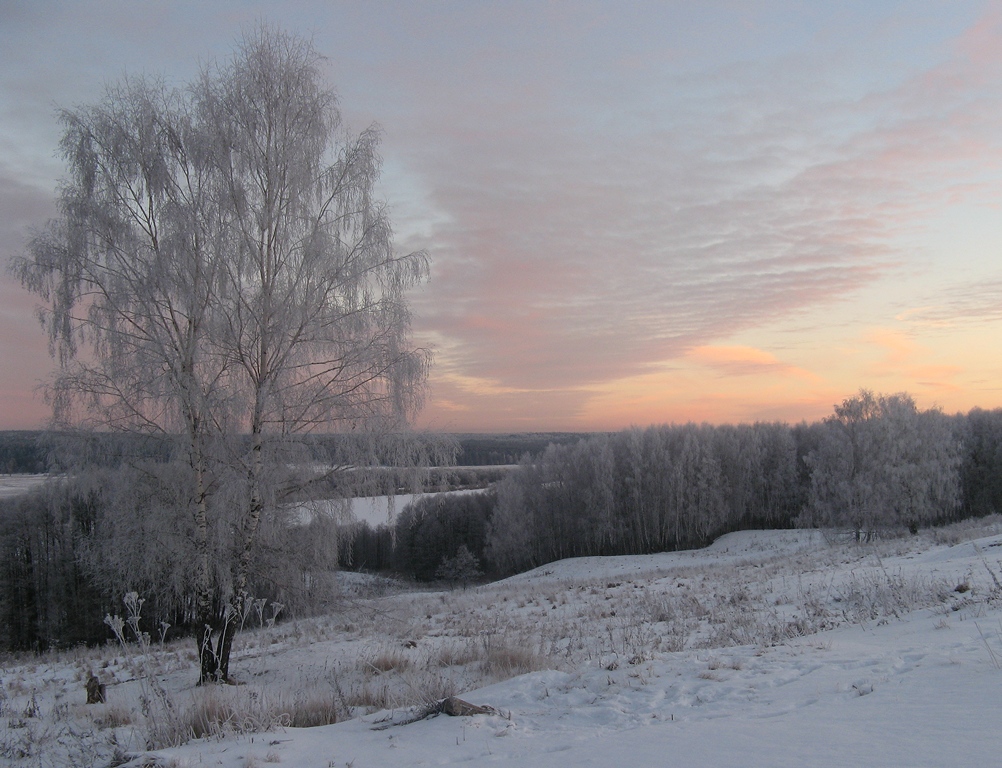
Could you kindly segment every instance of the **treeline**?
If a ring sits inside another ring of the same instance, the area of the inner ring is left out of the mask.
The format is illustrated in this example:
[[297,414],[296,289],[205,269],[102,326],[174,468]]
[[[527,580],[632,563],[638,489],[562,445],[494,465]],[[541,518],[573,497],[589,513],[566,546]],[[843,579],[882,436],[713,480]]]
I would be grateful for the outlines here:
[[798,477],[798,444],[792,429],[783,424],[725,427],[692,425],[664,426],[584,437],[570,444],[552,444],[537,457],[528,456],[488,492],[477,494],[445,494],[424,498],[404,509],[391,528],[360,525],[347,541],[342,560],[349,568],[390,570],[418,580],[434,580],[442,563],[456,556],[462,546],[474,555],[481,570],[492,575],[507,575],[565,557],[641,553],[703,545],[724,531],[744,527],[785,527],[792,526],[804,503],[803,484]]
[[459,434],[453,436],[458,447],[456,462],[458,466],[490,466],[518,464],[526,455],[537,456],[550,446],[575,443],[587,435],[580,433],[516,433],[512,434]]
[[[97,466],[113,466],[143,458],[165,458],[172,452],[174,440],[164,436],[117,433],[91,433],[84,442],[80,433],[63,434],[38,431],[0,431],[0,474],[41,473],[56,469],[69,461],[79,465],[78,451],[85,442],[90,460]],[[518,434],[468,434],[442,435],[437,440],[440,455],[431,459],[447,456],[452,474],[465,467],[493,467],[516,464],[526,455],[539,455],[551,444],[561,445],[576,442],[586,435],[578,433],[522,433]],[[359,455],[358,446],[344,446],[345,441],[364,439],[341,435],[336,436],[316,435],[311,437],[316,459]],[[393,455],[378,456],[386,464],[392,463]],[[424,440],[430,443],[429,435]]]
[[425,582],[439,580],[442,566],[464,549],[473,556],[478,571],[482,572],[489,522],[496,506],[496,491],[492,487],[479,492],[430,494],[409,503],[397,516],[392,526],[357,523],[342,531],[339,563],[346,569],[370,572],[392,572],[405,577]]
[[29,431],[0,431],[0,474],[40,474],[46,472],[48,467],[47,450],[41,439],[41,433]]
[[96,513],[93,495],[87,493],[65,494],[62,489],[54,486],[10,499],[0,499],[0,650],[44,650],[50,647],[97,643],[107,637],[107,632],[102,631],[102,618],[110,607],[83,564],[81,546],[93,533]]
[[[177,448],[177,436],[158,433],[153,434],[111,431],[77,431],[0,431],[0,468],[10,468],[8,473],[58,472],[77,467],[113,468],[145,461],[167,462],[173,459]],[[460,446],[453,437],[446,435],[421,435],[419,439],[386,440],[384,436],[345,434],[321,434],[305,436],[298,443],[307,459],[335,465],[355,463],[363,455],[372,466],[399,466],[399,452],[423,451],[424,466],[433,466],[439,462],[452,463]],[[250,436],[232,438],[235,445],[250,444]]]
[[780,424],[726,427],[690,424],[633,429],[611,436],[595,436],[574,445],[548,448],[539,461],[527,461],[497,489],[498,504],[491,519],[485,557],[495,573],[513,573],[566,557],[646,553],[702,546],[728,530],[757,527],[787,527],[793,524],[805,499],[798,478],[798,446],[792,429]]
[[[920,411],[908,395],[879,396],[864,391],[840,404],[829,418],[814,424],[695,425],[659,426],[583,437],[524,456],[516,468],[493,474],[491,488],[474,492],[428,495],[401,511],[391,528],[347,523],[335,513],[301,516],[294,504],[269,506],[246,605],[282,604],[284,615],[303,615],[328,609],[336,595],[334,575],[338,568],[391,572],[418,580],[463,583],[479,575],[503,576],[566,557],[645,553],[702,546],[724,533],[738,529],[824,526],[864,539],[884,530],[904,530],[1002,511],[1002,409],[949,417],[936,410]],[[38,649],[107,639],[103,615],[119,611],[124,592],[142,592],[153,634],[161,620],[172,625],[171,634],[194,629],[190,500],[179,497],[178,464],[159,460],[155,446],[100,440],[76,450],[104,455],[104,466],[67,474],[30,494],[0,501],[0,649]],[[238,530],[226,513],[238,491],[220,487],[213,493],[219,514],[211,535],[222,553],[232,549]],[[362,487],[402,484],[382,470],[369,482],[350,469],[345,479]],[[485,477],[457,470],[454,476],[439,472],[434,482],[444,487],[462,480],[474,485]],[[220,560],[214,578],[225,588],[230,566]]]
[[963,421],[960,432],[963,444],[963,459],[960,470],[962,517],[981,517],[989,514],[1002,512],[1002,409],[990,410],[974,409]]
[[1002,511],[1002,410],[974,410],[965,416],[947,416],[937,410],[920,411],[908,395],[877,395],[863,391],[836,407],[832,416],[819,423],[793,425],[774,423],[733,426],[686,425],[637,428],[615,434],[586,436],[566,445],[551,444],[540,456],[525,456],[518,467],[481,497],[436,496],[404,510],[392,529],[361,527],[346,543],[342,562],[361,569],[390,570],[421,580],[434,580],[440,563],[455,557],[464,546],[488,575],[504,576],[567,557],[646,553],[703,546],[724,533],[740,529],[818,526],[842,530],[861,540],[886,530],[904,530]]

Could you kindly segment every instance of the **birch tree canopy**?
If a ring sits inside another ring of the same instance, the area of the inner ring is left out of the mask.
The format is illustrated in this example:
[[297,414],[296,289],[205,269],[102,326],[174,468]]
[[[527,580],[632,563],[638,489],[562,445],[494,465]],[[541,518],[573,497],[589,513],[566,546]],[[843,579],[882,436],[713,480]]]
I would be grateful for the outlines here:
[[[156,77],[127,78],[108,87],[100,103],[60,111],[64,131],[60,149],[69,171],[58,193],[59,217],[37,233],[13,267],[24,285],[44,300],[39,313],[59,365],[47,389],[58,425],[160,433],[177,437],[179,455],[188,469],[190,508],[194,520],[199,624],[215,628],[199,640],[203,679],[227,678],[230,635],[224,613],[245,598],[262,518],[293,490],[300,492],[326,470],[304,471],[303,437],[315,432],[393,433],[404,427],[420,406],[430,355],[412,344],[407,291],[427,276],[426,253],[396,254],[386,207],[373,193],[380,171],[378,126],[354,134],[342,123],[337,97],[323,75],[320,56],[307,40],[264,25],[246,34],[227,61],[208,65],[186,88],[172,88]],[[207,532],[212,526],[213,494],[225,486],[241,508],[227,552],[212,552]],[[225,585],[213,581],[209,561],[217,557],[231,558],[231,578]]]

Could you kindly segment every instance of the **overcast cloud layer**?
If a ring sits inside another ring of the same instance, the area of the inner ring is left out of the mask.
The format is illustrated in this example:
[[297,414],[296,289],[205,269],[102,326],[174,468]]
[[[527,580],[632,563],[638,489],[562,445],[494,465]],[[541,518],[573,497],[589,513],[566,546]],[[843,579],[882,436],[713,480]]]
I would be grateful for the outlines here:
[[[0,250],[20,249],[27,227],[49,217],[59,168],[54,106],[92,101],[125,70],[162,73],[181,84],[210,56],[225,56],[241,29],[263,18],[310,36],[328,60],[348,120],[359,129],[376,120],[384,127],[384,193],[392,206],[400,249],[427,248],[432,257],[432,282],[413,296],[418,340],[435,346],[437,361],[423,424],[447,430],[597,429],[663,420],[814,419],[860,386],[911,393],[951,409],[999,406],[1002,351],[983,340],[1002,337],[1002,221],[1002,9],[995,3],[746,3],[283,3],[280,13],[266,3],[51,3],[0,4]],[[44,338],[31,319],[32,300],[7,279],[0,287],[0,427],[33,426],[44,417],[44,406],[29,390],[48,367]]]

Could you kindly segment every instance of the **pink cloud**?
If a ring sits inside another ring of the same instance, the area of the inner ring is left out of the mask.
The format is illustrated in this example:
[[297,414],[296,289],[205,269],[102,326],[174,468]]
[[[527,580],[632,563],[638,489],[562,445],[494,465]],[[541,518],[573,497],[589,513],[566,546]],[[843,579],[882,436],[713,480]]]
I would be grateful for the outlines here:
[[54,207],[51,196],[15,178],[8,169],[0,168],[0,429],[35,429],[44,425],[50,412],[36,386],[51,373],[52,363],[48,355],[44,333],[35,318],[35,301],[5,269],[8,257],[21,252],[25,245],[31,225],[42,223],[52,215]]
[[899,319],[917,326],[948,327],[992,324],[1002,321],[1002,273],[997,276],[975,282],[964,282],[945,287],[934,296],[924,296],[930,303],[924,306],[906,310],[899,315]]
[[1002,69],[1002,52],[999,47],[999,41],[1002,37],[1002,7],[996,2],[988,5],[982,16],[955,41],[954,48],[958,55],[966,58],[975,69],[982,72]]
[[50,374],[52,362],[47,353],[43,332],[34,318],[34,300],[14,281],[0,272],[0,429],[36,429],[42,427],[50,415],[50,411],[37,387]]
[[[460,132],[464,142],[444,156],[428,146],[422,172],[433,178],[435,204],[450,213],[451,226],[428,241],[445,276],[436,276],[430,300],[419,307],[420,326],[448,336],[466,373],[533,390],[572,390],[640,373],[656,362],[679,358],[688,348],[706,348],[736,332],[794,315],[803,309],[836,300],[897,271],[913,268],[909,252],[897,250],[896,237],[921,230],[925,214],[943,203],[1000,197],[999,182],[976,180],[985,168],[1002,165],[1002,142],[984,128],[1001,115],[1002,76],[973,70],[971,62],[956,56],[907,80],[872,103],[835,103],[778,107],[779,121],[766,114],[746,132],[707,124],[701,137],[675,135],[670,131],[606,136],[589,134],[589,126],[565,124],[557,110],[537,114],[538,103],[505,102],[503,111],[482,104],[477,120],[489,117],[490,135]],[[816,121],[840,115],[861,125],[847,134],[809,135]],[[794,148],[814,141],[816,162],[803,162]],[[464,322],[462,306],[476,306],[478,324]],[[739,95],[732,114],[745,118],[747,106]],[[497,319],[485,334],[484,314]]]

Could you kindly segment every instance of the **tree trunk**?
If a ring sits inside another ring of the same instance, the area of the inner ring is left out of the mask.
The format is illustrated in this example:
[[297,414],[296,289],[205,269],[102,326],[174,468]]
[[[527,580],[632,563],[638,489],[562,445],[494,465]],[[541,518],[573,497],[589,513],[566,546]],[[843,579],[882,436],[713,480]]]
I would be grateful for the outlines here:
[[200,671],[199,685],[219,680],[219,659],[213,648],[214,627],[216,619],[213,603],[212,585],[209,569],[208,527],[204,464],[200,448],[195,444],[192,449],[192,468],[195,474],[196,500],[194,511],[196,564],[196,619],[198,626],[196,637]]
[[244,603],[248,596],[247,591],[254,547],[256,536],[264,506],[262,489],[263,457],[263,439],[259,426],[255,424],[253,430],[253,439],[251,464],[248,474],[250,493],[248,513],[243,526],[241,547],[234,572],[233,588],[234,594],[232,603],[226,607],[217,643],[215,656],[217,665],[216,678],[219,682],[229,682],[229,663],[233,641],[237,627],[237,618],[243,614]]

